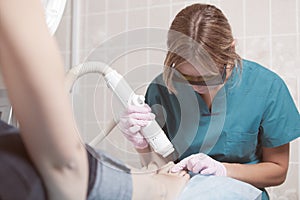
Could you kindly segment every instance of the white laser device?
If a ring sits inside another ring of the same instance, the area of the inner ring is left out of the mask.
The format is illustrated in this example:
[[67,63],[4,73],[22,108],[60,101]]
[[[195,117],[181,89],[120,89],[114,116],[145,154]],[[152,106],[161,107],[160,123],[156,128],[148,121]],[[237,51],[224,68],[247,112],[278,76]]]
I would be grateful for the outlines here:
[[[130,104],[139,106],[143,106],[145,98],[143,95],[136,95],[132,89],[126,81],[119,73],[108,66],[104,63],[100,62],[88,62],[76,66],[71,68],[71,70],[67,73],[66,82],[66,86],[69,91],[72,91],[73,84],[77,79],[85,74],[90,73],[100,73],[104,78],[108,86],[116,95],[122,103],[125,108]],[[164,157],[168,156],[174,151],[174,147],[167,137],[165,133],[154,119],[146,126],[141,128],[141,132],[154,151]],[[89,144],[94,145],[101,141],[105,137],[99,135]],[[115,125],[110,125],[108,129],[104,131],[104,136],[108,134],[108,131],[112,129]]]
[[[125,107],[129,104],[133,105],[142,106],[145,104],[144,99],[146,98],[142,95],[136,95],[132,89],[126,81],[119,73],[114,70],[112,70],[105,75],[104,78],[109,88],[111,88],[113,92],[117,95],[120,100]],[[171,154],[175,150],[172,144],[169,140],[164,132],[158,124],[154,118],[149,124],[144,127],[142,127],[141,132],[154,151],[164,157],[166,157]]]

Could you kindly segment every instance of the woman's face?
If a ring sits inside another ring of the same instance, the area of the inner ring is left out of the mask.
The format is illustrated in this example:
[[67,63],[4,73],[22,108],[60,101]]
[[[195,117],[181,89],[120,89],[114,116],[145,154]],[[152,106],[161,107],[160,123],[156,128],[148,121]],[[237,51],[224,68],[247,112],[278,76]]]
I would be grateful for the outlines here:
[[[189,63],[185,63],[181,64],[176,68],[178,72],[179,72],[184,75],[190,77],[191,77],[210,76],[211,74],[209,72],[201,71],[197,69],[192,65]],[[220,86],[221,85],[214,85],[210,86],[202,85],[198,85],[190,84],[194,90],[200,94],[204,94],[209,92],[209,91],[214,89]]]

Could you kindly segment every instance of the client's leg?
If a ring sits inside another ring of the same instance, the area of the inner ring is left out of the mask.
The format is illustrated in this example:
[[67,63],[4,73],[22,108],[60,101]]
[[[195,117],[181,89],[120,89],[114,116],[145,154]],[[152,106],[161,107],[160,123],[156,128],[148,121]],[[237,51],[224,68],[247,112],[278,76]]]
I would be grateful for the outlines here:
[[247,183],[233,179],[228,177],[220,176],[210,176],[198,174],[192,177],[180,195],[179,200],[198,200],[200,195],[202,200],[222,200],[226,199],[243,200],[260,200],[261,198],[262,191]]
[[179,195],[187,183],[190,177],[185,171],[181,171],[181,172],[177,174],[171,173],[170,175],[169,170],[174,166],[174,162],[170,162],[161,167],[155,162],[150,162],[148,166],[141,169],[132,169],[133,187],[133,199],[137,200],[142,199],[150,200],[155,199],[175,200]]
[[159,200],[173,200],[177,199],[177,198],[189,179],[189,177],[187,176],[176,176],[168,174],[152,174],[154,175],[146,174],[132,174],[133,184],[133,200],[141,200],[139,199],[148,200],[154,200],[152,199]]
[[168,165],[159,169],[149,165],[149,169],[136,170],[131,170],[119,161],[107,155],[100,151],[87,146],[89,154],[89,158],[96,159],[97,161],[96,174],[91,169],[89,174],[93,174],[96,177],[93,185],[88,197],[88,200],[108,199],[129,200],[129,199],[138,200],[142,199],[145,200],[158,200],[162,199],[167,200],[174,200],[179,194],[188,180],[190,176],[181,174],[180,175],[168,174],[168,170],[172,166]]

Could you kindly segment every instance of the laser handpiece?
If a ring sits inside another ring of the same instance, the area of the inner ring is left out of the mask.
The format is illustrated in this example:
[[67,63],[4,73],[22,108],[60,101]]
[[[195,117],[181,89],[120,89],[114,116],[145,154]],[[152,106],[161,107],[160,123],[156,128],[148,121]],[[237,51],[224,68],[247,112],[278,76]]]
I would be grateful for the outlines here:
[[[126,81],[119,73],[114,70],[111,70],[103,76],[108,86],[116,95],[124,106],[126,107],[129,105],[143,106],[146,103],[144,102],[145,98],[143,95],[136,95],[132,89]],[[154,118],[149,124],[144,127],[142,127],[141,132],[154,151],[164,157],[166,157],[171,154],[175,150],[172,144],[169,140],[164,132],[158,124]]]

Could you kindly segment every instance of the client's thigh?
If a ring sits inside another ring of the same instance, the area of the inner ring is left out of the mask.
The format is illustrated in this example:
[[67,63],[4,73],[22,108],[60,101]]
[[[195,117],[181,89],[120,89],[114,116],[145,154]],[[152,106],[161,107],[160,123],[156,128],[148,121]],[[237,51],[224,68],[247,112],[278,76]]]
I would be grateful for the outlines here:
[[179,200],[192,200],[196,199],[207,200],[233,200],[231,199],[238,200],[260,200],[261,198],[262,191],[247,183],[236,180],[228,177],[196,175],[191,178],[189,182],[184,189],[180,196]]

